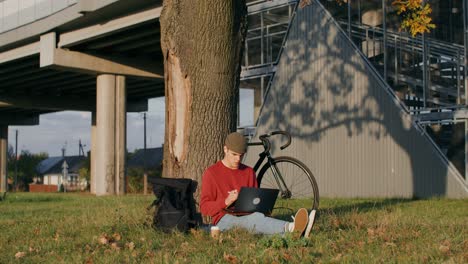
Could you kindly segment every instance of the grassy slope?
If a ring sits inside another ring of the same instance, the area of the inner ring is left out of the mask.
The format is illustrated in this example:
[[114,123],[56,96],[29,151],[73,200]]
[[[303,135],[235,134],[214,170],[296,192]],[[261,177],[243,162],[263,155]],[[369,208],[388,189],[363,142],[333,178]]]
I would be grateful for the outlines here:
[[[203,231],[195,231],[190,234],[166,234],[154,231],[150,226],[153,215],[145,210],[152,200],[152,196],[99,197],[74,194],[39,194],[19,193],[9,195],[6,201],[0,202],[0,263],[20,262],[25,263],[116,263],[262,263],[284,263],[337,262],[344,263],[367,262],[404,263],[439,262],[468,263],[468,200],[427,200],[339,199],[322,199],[321,211],[310,240],[276,236],[270,237],[253,235],[244,230],[239,230],[223,233],[219,241],[214,241]],[[301,206],[301,202],[295,202],[296,207]],[[16,254],[25,256],[15,259]],[[111,243],[106,243],[106,237]]]

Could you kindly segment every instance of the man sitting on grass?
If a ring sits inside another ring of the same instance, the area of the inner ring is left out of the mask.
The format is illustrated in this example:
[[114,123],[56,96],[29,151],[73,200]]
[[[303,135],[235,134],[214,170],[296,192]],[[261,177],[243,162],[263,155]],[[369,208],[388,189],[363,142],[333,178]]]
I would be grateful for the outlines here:
[[245,138],[241,134],[234,132],[226,137],[224,148],[224,158],[208,168],[203,174],[201,190],[201,199],[200,203],[201,213],[212,218],[212,224],[218,226],[221,231],[227,230],[234,227],[240,227],[245,228],[253,232],[263,234],[283,234],[289,232],[293,232],[300,236],[308,237],[314,222],[315,210],[309,214],[305,208],[299,209],[293,218],[294,222],[289,222],[265,216],[264,214],[256,212],[248,215],[240,216],[236,216],[226,213],[224,209],[236,201],[241,187],[258,187],[255,174],[252,168],[241,163],[242,156],[247,152],[247,143]]

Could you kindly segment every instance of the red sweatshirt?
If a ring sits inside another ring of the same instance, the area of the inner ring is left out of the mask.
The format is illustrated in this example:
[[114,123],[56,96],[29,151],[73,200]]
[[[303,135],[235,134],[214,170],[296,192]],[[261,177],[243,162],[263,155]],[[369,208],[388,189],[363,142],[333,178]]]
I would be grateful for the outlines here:
[[207,215],[212,217],[212,224],[217,224],[218,222],[226,213],[222,210],[226,207],[225,202],[229,192],[235,189],[239,192],[241,187],[258,187],[254,170],[246,165],[240,164],[239,169],[231,169],[227,167],[220,161],[211,166],[204,172],[202,180],[200,206],[202,215]]

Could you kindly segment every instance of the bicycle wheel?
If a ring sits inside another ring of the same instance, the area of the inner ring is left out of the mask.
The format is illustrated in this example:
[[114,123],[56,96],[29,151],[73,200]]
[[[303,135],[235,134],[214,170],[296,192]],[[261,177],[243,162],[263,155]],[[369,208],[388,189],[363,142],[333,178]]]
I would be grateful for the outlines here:
[[[277,203],[280,207],[287,207],[291,208],[294,207],[294,200],[299,199],[312,199],[311,209],[318,209],[319,203],[319,190],[315,179],[311,171],[300,161],[291,157],[282,156],[280,157],[274,158],[273,166],[267,163],[262,167],[257,177],[257,180],[260,187],[265,188],[271,188],[280,189],[280,191]],[[274,167],[276,167],[284,182],[288,191],[284,192],[280,192],[285,188],[280,188],[274,175]]]

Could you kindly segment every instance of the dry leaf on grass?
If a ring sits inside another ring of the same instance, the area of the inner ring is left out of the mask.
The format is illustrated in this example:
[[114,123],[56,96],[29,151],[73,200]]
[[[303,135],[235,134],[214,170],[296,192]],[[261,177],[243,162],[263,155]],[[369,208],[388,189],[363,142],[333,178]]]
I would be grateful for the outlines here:
[[446,240],[442,241],[442,242],[439,247],[439,251],[440,251],[444,254],[446,254],[450,252],[451,242],[449,240]]
[[109,240],[106,234],[103,234],[99,236],[98,241],[100,244],[105,245],[109,243]]
[[24,252],[18,252],[15,254],[15,258],[16,258],[18,259],[23,257],[27,254]]
[[93,261],[91,257],[90,257],[86,260],[85,264],[93,264]]
[[120,247],[117,242],[113,242],[112,244],[111,242],[111,248],[114,250],[119,251],[120,249]]
[[58,232],[56,232],[54,236],[54,240],[57,241],[58,241],[60,236]]
[[341,260],[342,256],[341,252],[340,254],[336,255],[335,257],[330,260],[334,262],[339,262]]
[[120,241],[121,239],[121,235],[117,233],[114,233],[112,236],[115,241]]
[[234,264],[239,262],[238,261],[238,260],[236,256],[228,254],[224,252],[223,257],[224,255],[224,259],[230,263]]
[[201,229],[190,229],[191,236],[192,235],[195,239],[196,240],[201,240],[205,239],[204,234],[206,232]]
[[130,251],[134,250],[135,246],[134,242],[127,242],[125,245],[125,247],[129,249]]
[[35,248],[34,248],[30,246],[29,248],[29,252],[31,253],[34,252],[38,253],[40,250],[41,249]]
[[385,242],[385,245],[390,247],[394,247],[397,245],[395,243],[391,242]]
[[440,251],[445,254],[446,254],[450,251],[450,247],[444,245],[440,245],[439,247],[439,251]]

